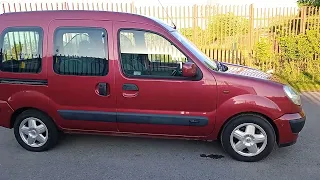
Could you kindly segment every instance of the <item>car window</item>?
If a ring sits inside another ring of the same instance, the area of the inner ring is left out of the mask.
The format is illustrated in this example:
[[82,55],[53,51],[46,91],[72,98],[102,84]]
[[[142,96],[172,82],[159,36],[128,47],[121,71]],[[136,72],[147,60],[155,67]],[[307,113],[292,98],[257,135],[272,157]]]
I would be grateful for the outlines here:
[[177,30],[173,30],[171,34],[178,40],[187,48],[206,66],[210,69],[217,71],[219,70],[216,63],[212,60],[205,54],[200,50],[189,40],[179,32]]
[[54,71],[58,74],[66,75],[87,76],[105,76],[108,72],[108,64],[107,41],[107,33],[105,29],[97,28],[60,28],[56,30],[54,40]]
[[1,65],[0,67],[1,71],[16,73],[38,73],[41,71],[42,51],[42,39],[43,33],[41,28],[32,28],[25,27],[21,28],[9,28],[4,31],[1,36],[1,52],[0,56],[1,60]]
[[163,37],[155,33],[146,31],[138,30],[120,30],[120,50],[121,66],[123,71],[125,75],[132,76],[139,76],[162,77],[182,77],[181,71],[183,63],[187,62],[188,58],[178,49],[169,41]]

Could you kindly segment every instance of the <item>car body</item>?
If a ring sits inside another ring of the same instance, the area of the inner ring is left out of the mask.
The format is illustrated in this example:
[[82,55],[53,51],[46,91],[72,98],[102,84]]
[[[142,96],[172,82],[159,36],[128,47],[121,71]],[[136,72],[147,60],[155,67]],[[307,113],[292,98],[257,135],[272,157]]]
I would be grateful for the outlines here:
[[[202,140],[221,140],[227,152],[236,159],[246,161],[255,161],[260,160],[269,154],[274,144],[285,146],[295,143],[305,123],[305,115],[301,106],[300,96],[289,86],[270,80],[270,75],[248,67],[212,61],[200,51],[174,28],[156,19],[127,13],[88,11],[47,11],[45,12],[34,12],[12,13],[0,15],[1,48],[0,85],[0,126],[14,129],[17,140],[25,148],[32,151],[42,151],[53,147],[57,141],[56,136],[60,131],[68,133],[94,133],[114,135],[128,135],[162,137]],[[248,148],[255,137],[261,137],[261,153],[254,144],[253,154]],[[239,140],[244,152],[232,152]],[[241,131],[238,141],[230,139],[231,131],[235,137]],[[245,134],[246,129],[257,129],[251,135]],[[239,125],[239,130],[232,129],[235,125]],[[243,126],[236,123],[244,121]],[[243,145],[248,141],[247,147]]]

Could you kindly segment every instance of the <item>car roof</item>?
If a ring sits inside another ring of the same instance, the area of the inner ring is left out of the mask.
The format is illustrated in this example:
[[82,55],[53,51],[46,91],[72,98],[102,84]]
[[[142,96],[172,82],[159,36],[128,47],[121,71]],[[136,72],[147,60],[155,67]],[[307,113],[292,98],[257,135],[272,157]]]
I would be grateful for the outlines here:
[[21,21],[26,21],[30,20],[37,21],[45,21],[49,22],[55,19],[88,19],[101,20],[124,21],[130,22],[145,23],[152,24],[158,26],[160,25],[163,26],[169,30],[174,29],[164,22],[156,18],[136,14],[121,12],[101,11],[79,10],[53,10],[51,11],[39,11],[19,12],[15,12],[5,13],[0,16],[0,20]]

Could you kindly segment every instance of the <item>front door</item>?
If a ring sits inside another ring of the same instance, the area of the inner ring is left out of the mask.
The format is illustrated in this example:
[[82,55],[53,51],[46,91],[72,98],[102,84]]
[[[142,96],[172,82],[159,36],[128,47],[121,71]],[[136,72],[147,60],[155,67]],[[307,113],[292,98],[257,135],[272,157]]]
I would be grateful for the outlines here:
[[117,131],[116,116],[116,100],[114,90],[114,69],[110,60],[112,53],[112,21],[78,20],[56,20],[50,23],[48,42],[49,46],[48,50],[53,56],[48,63],[48,80],[51,103],[56,109],[61,118],[58,124],[64,128],[76,130],[113,131]]
[[118,112],[117,118],[119,131],[142,134],[149,134],[179,136],[205,136],[209,134],[213,131],[216,105],[216,85],[208,83],[213,79],[207,79],[203,76],[212,76],[208,72],[202,71],[199,68],[197,77],[189,79],[182,76],[180,71],[183,64],[188,61],[193,61],[194,55],[186,53],[186,48],[179,46],[177,42],[168,32],[154,26],[143,24],[124,22],[116,22],[114,25],[114,37],[118,37],[115,43],[115,53],[119,59],[115,62],[115,66],[122,70],[116,73],[116,89]]

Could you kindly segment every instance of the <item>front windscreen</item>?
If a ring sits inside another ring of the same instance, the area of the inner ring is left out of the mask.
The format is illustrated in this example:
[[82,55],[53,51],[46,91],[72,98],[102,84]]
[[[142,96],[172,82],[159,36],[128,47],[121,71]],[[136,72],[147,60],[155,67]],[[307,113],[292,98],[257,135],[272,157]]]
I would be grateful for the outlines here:
[[200,50],[191,42],[179,32],[177,31],[171,31],[172,35],[178,40],[188,49],[203,63],[209,68],[213,70],[218,70],[217,64],[212,60],[205,54]]

